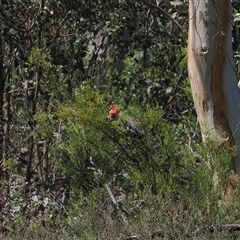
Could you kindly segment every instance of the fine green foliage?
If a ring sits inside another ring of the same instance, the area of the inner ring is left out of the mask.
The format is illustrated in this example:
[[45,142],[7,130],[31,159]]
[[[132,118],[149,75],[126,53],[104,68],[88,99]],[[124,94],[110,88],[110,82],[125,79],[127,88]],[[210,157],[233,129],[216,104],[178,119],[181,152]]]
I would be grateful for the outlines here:
[[[177,169],[181,164],[181,156],[185,154],[182,147],[177,143],[185,138],[183,130],[179,129],[177,135],[175,133],[176,129],[172,128],[163,118],[162,112],[160,108],[154,108],[143,110],[138,107],[129,107],[125,112],[123,108],[120,119],[112,122],[107,116],[107,104],[104,100],[103,96],[87,87],[86,89],[78,90],[75,100],[60,108],[58,115],[59,119],[65,123],[64,129],[67,139],[59,147],[58,152],[63,154],[59,156],[64,167],[64,173],[74,181],[74,185],[79,192],[79,187],[88,191],[93,188],[104,186],[105,183],[112,182],[127,189],[131,188],[137,191],[144,188],[145,185],[149,186],[156,195],[159,192],[166,192],[171,189],[172,182]],[[131,116],[137,126],[143,133],[142,137],[135,136],[129,127],[127,121],[127,116]]]
[[[204,144],[194,143],[190,146],[188,134],[184,125],[175,128],[163,119],[161,108],[149,108],[144,110],[132,105],[126,110],[122,109],[121,119],[112,122],[107,117],[107,104],[103,96],[89,87],[79,90],[74,101],[60,108],[58,116],[65,124],[64,130],[67,140],[59,145],[58,152],[58,157],[61,161],[64,175],[70,178],[74,203],[71,207],[73,214],[72,219],[67,224],[73,233],[82,239],[96,238],[95,232],[101,232],[100,239],[111,239],[112,234],[117,237],[125,236],[136,231],[146,238],[159,227],[165,229],[165,235],[183,238],[194,233],[198,229],[227,221],[226,213],[231,204],[226,202],[227,188],[235,188],[238,180],[232,183],[231,160],[236,150],[226,144],[220,147],[218,142],[208,142]],[[140,138],[133,134],[127,127],[125,120],[130,113],[137,125],[144,135]],[[111,187],[119,205],[118,211],[111,205],[111,197],[107,194],[106,183]],[[84,214],[76,222],[75,209],[82,209],[86,213],[98,212],[88,217]],[[182,220],[170,227],[172,219],[176,217]],[[104,226],[104,221],[108,222],[107,232],[101,231]],[[84,223],[84,227],[78,228],[82,218],[87,219]],[[162,209],[161,215],[162,221],[158,219],[159,209]],[[143,212],[150,218],[145,223]],[[146,228],[141,233],[141,223]],[[129,223],[130,228],[122,227]],[[204,236],[204,232],[199,232],[200,236]],[[234,193],[230,198],[235,199]],[[149,220],[152,224],[146,225]],[[180,214],[189,215],[184,217]],[[137,226],[133,224],[137,221]]]
[[[186,43],[188,19],[187,15],[188,1],[158,1],[158,8],[149,6],[146,2],[156,5],[156,1],[72,1],[56,0],[37,1],[33,0],[17,1],[1,1],[0,16],[0,100],[0,216],[0,239],[123,239],[135,234],[140,239],[151,239],[155,232],[161,228],[165,239],[239,239],[239,232],[211,231],[210,226],[239,223],[239,177],[233,173],[231,162],[236,148],[216,141],[202,143],[201,135],[194,108],[187,72],[187,60]],[[239,3],[232,1],[234,16],[233,25],[234,55],[236,62],[236,72],[239,76],[239,17]],[[108,109],[111,101],[116,102],[121,111],[119,119],[113,121],[108,118]],[[139,131],[132,129],[133,122]]]

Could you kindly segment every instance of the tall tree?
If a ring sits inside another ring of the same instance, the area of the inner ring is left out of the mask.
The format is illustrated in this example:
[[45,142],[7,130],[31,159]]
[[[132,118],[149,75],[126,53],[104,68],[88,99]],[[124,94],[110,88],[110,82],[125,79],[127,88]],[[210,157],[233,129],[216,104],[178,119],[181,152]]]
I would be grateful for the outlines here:
[[3,99],[4,89],[5,81],[3,71],[3,52],[2,41],[0,37],[0,123],[1,121],[0,128],[0,162],[2,162],[3,152],[3,135],[4,131],[3,128],[3,106],[4,102]]
[[[239,149],[240,139],[239,123],[240,115],[240,98],[236,75],[234,67],[232,44],[232,34],[231,30],[232,24],[232,4],[231,0],[222,1],[222,0],[211,1],[189,0],[189,25],[188,48],[188,68],[190,81],[195,105],[202,133],[203,139],[212,138],[218,139],[221,141],[228,141],[231,145],[236,144]],[[234,162],[234,167],[236,172],[240,173],[240,153],[238,149]]]

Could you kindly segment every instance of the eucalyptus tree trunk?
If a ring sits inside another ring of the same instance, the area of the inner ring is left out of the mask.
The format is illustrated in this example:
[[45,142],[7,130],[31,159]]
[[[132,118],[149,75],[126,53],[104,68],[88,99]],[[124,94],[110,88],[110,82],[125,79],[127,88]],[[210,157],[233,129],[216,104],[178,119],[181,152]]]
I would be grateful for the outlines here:
[[189,24],[188,47],[188,69],[194,102],[196,109],[198,118],[201,128],[202,135],[204,141],[208,138],[217,139],[224,141],[228,141],[231,145],[235,144],[238,148],[237,154],[234,160],[234,168],[236,172],[240,173],[240,131],[238,130],[240,125],[240,96],[234,67],[232,47],[232,42],[231,23],[232,11],[231,0],[217,0],[213,1],[207,0],[189,0]]
[[3,62],[3,42],[1,38],[2,37],[0,33],[0,171],[1,173],[1,168],[3,161],[3,149],[4,131],[4,116],[3,112],[4,98],[4,91],[5,83],[4,72],[3,67],[4,69]]

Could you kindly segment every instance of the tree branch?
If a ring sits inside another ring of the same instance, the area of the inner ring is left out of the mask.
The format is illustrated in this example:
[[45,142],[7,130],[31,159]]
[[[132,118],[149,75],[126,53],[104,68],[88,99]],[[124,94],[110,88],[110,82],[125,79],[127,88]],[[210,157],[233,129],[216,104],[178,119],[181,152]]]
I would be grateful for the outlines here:
[[192,235],[196,235],[200,233],[201,232],[224,232],[222,231],[229,232],[240,231],[240,224],[227,224],[223,225],[211,225],[211,226],[199,229],[192,233]]
[[146,0],[137,0],[140,2],[144,3],[144,4],[149,6],[157,10],[163,14],[168,18],[179,28],[183,31],[184,30],[182,26],[174,19],[164,10],[158,6]]

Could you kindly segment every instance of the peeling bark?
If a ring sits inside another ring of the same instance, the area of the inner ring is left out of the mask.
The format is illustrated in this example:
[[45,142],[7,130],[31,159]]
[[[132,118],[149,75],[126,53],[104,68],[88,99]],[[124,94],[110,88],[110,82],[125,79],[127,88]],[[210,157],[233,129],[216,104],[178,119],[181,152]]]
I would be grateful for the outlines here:
[[[231,145],[240,144],[240,133],[238,130],[240,115],[240,97],[237,85],[237,80],[234,68],[232,45],[231,22],[232,13],[231,0],[201,1],[203,0],[189,0],[189,24],[188,47],[188,67],[189,77],[198,118],[201,128],[203,139],[212,138],[218,139],[222,141],[228,141]],[[234,167],[236,172],[240,173],[240,154],[238,154],[234,160]]]

